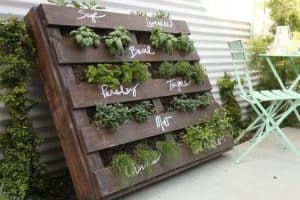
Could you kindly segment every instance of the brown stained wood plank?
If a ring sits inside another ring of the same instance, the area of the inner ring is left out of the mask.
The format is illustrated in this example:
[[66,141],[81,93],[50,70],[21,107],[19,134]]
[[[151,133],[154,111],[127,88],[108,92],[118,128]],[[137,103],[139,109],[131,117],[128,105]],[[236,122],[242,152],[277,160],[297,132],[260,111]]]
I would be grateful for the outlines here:
[[91,180],[94,179],[90,175],[83,152],[81,150],[79,142],[73,126],[71,117],[68,113],[68,109],[66,105],[65,100],[63,97],[64,91],[59,82],[58,75],[54,69],[54,65],[52,57],[45,33],[42,28],[42,24],[34,7],[26,16],[25,21],[31,36],[34,40],[35,47],[37,50],[37,62],[41,72],[45,90],[52,113],[53,118],[57,129],[59,138],[66,158],[67,163],[76,191],[78,199],[91,200],[96,199],[97,195]]
[[[164,97],[176,95],[184,93],[190,93],[210,91],[212,88],[210,83],[207,76],[201,85],[193,84],[186,87],[181,88],[179,91],[178,88],[174,88],[170,92],[170,84],[165,82],[168,80],[162,79],[156,79],[150,80],[144,83],[139,83],[136,89],[135,97],[133,96],[133,92],[131,92],[127,95],[122,94],[120,95],[113,95],[108,98],[105,94],[105,99],[103,93],[103,92],[100,86],[92,85],[70,85],[67,91],[67,95],[69,96],[69,102],[72,108],[76,109],[88,107],[93,106],[98,102],[106,103],[108,104],[120,102],[124,102],[137,101],[147,99],[151,99],[160,97]],[[126,91],[126,88],[134,88],[135,85],[129,87],[124,87],[123,91]],[[182,79],[176,78],[174,82],[179,81]]]
[[[153,19],[139,16],[101,11],[82,9],[73,8],[67,7],[62,7],[51,5],[42,4],[39,7],[44,14],[47,24],[51,26],[85,26],[94,28],[109,29],[113,29],[118,26],[123,25],[127,30],[136,31],[151,31],[153,27],[146,26],[149,25],[149,21],[153,21]],[[175,33],[190,33],[187,23],[183,21],[171,20],[169,26],[162,27],[166,32]],[[96,14],[97,18],[89,17],[84,17],[87,12],[91,16]],[[81,17],[84,19],[76,19]]]
[[[208,116],[213,112],[217,105],[214,104],[202,109],[192,112],[181,112],[177,111],[157,114],[141,123],[131,121],[126,124],[122,125],[119,130],[113,132],[109,129],[103,129],[97,130],[95,126],[82,127],[81,132],[87,152],[91,153],[97,151],[109,148],[139,140],[167,133],[173,131],[182,129],[188,126],[204,120]],[[156,122],[159,117],[162,121],[168,118],[169,126],[158,127]]]
[[[122,191],[125,187],[120,185],[118,181],[119,180],[118,176],[114,174],[112,168],[110,167],[98,170],[95,174],[102,189],[101,191],[103,196],[108,196],[108,197],[104,199],[111,199],[128,192],[133,191],[139,188],[144,186],[155,182],[167,177],[178,173],[186,169],[194,166],[204,162],[217,156],[227,151],[233,147],[233,141],[231,137],[225,137],[221,143],[217,148],[209,151],[203,152],[198,155],[193,155],[189,150],[184,147],[180,147],[179,154],[175,160],[171,162],[160,161],[158,165],[154,166],[152,171],[150,175],[145,174],[147,173],[142,173],[137,176],[135,180],[132,181],[132,186],[127,189]],[[104,182],[100,180],[107,180]],[[120,194],[116,192],[121,191]],[[134,185],[136,184],[142,184],[140,185]],[[109,197],[108,195],[113,195]]]
[[135,55],[136,50],[129,49],[132,48],[141,50],[149,47],[149,45],[141,44],[133,44],[126,50],[124,55],[121,56],[117,55],[111,55],[106,47],[102,42],[99,48],[95,48],[91,47],[87,48],[81,48],[76,45],[74,41],[70,38],[65,38],[59,41],[58,41],[53,44],[54,46],[59,64],[76,64],[99,63],[108,63],[127,62],[136,61],[147,62],[170,61],[177,61],[181,60],[192,61],[199,61],[200,59],[195,48],[191,54],[187,54],[179,50],[174,50],[172,54],[169,54],[160,50],[154,49],[151,48],[151,54],[140,54]]

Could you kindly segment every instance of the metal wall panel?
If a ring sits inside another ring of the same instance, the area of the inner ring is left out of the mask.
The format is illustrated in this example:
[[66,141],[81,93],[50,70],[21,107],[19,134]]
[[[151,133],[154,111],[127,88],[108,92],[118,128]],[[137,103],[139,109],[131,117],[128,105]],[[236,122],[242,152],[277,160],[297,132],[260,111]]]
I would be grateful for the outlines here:
[[[218,89],[216,85],[217,80],[226,72],[232,73],[234,68],[229,54],[227,50],[227,41],[241,39],[246,42],[250,37],[250,23],[246,22],[223,19],[207,16],[205,7],[202,5],[200,0],[154,0],[150,1],[144,0],[128,0],[124,1],[116,0],[101,0],[100,3],[106,7],[108,11],[124,13],[129,13],[132,11],[140,9],[145,10],[150,14],[158,10],[170,11],[172,19],[185,20],[189,24],[191,32],[191,39],[193,40],[201,58],[201,63],[205,65],[210,79],[213,86],[213,93],[216,99],[219,100]],[[56,174],[66,168],[64,158],[57,136],[43,90],[38,75],[35,75],[32,84],[31,91],[33,96],[37,97],[41,103],[33,109],[31,115],[36,133],[45,139],[40,148],[42,156],[42,160],[46,165],[52,174]],[[0,18],[6,18],[10,13],[21,18],[26,14],[31,7],[41,3],[46,3],[46,0],[1,0],[0,5]],[[0,128],[2,130],[9,117],[2,102],[0,105]],[[247,103],[238,98],[239,102],[243,109],[244,114]],[[238,63],[237,66],[243,68],[242,63]],[[240,92],[235,91],[237,95]]]

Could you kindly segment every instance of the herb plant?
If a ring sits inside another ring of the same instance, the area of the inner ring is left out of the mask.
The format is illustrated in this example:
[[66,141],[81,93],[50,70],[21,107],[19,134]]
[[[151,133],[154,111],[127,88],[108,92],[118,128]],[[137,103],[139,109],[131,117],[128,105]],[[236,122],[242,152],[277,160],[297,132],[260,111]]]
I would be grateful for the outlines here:
[[154,27],[151,33],[150,39],[151,43],[151,44],[154,48],[161,49],[166,52],[168,53],[172,53],[175,47],[176,47],[177,39],[174,35],[170,34],[164,32],[162,28],[158,27]]
[[87,70],[85,72],[85,76],[88,82],[91,83],[99,85],[103,85],[104,84],[108,85],[111,89],[115,89],[117,87],[122,84],[124,85],[128,85],[135,82],[143,82],[148,80],[152,77],[148,69],[148,65],[143,63],[137,62],[138,61],[130,63],[125,63],[119,66],[115,65],[116,66],[113,66],[109,64],[99,64],[95,66],[93,65],[88,66]]
[[225,136],[226,135],[231,135],[233,131],[233,128],[228,117],[227,118],[226,110],[224,109],[216,109],[212,114],[207,120],[206,122],[186,128],[186,133],[182,136],[183,141],[188,148],[195,154],[197,154],[203,151],[212,149],[216,146],[217,140]]
[[122,184],[126,184],[129,179],[132,178],[137,174],[135,172],[137,164],[135,160],[132,156],[127,153],[120,153],[113,156],[112,161],[112,168],[115,174],[116,174],[121,178],[121,182]]
[[181,36],[177,38],[177,40],[176,47],[181,50],[187,53],[191,53],[194,49],[194,47],[193,43],[189,38],[187,34],[182,34]]
[[169,161],[172,160],[174,160],[178,152],[179,144],[173,141],[160,141],[156,142],[156,148],[160,154],[162,158],[163,158]]
[[115,30],[109,33],[105,38],[105,44],[106,46],[109,50],[111,54],[115,55],[120,54],[120,55],[124,54],[125,50],[129,45],[131,41],[129,34],[129,33],[124,27],[120,26],[116,28],[115,29]]
[[130,114],[128,107],[124,106],[123,105],[118,103],[113,105],[107,105],[102,103],[98,103],[96,106],[96,113],[94,117],[95,119],[95,123],[97,128],[101,128],[108,127],[112,128],[113,130],[117,130],[123,124],[128,121],[129,117],[129,112]]
[[70,5],[72,5],[71,1],[67,0],[48,0],[49,3],[52,3],[58,6],[66,7]]
[[115,89],[116,87],[120,85],[120,83],[118,79],[116,77],[113,68],[112,70],[112,65],[106,64],[99,64],[95,66],[92,65],[88,66],[87,70],[85,71],[85,75],[88,82],[91,83],[99,85],[104,85],[104,84],[108,85],[111,89]]
[[170,14],[171,13],[167,12],[161,10],[156,11],[155,13],[153,13],[152,17],[155,18],[166,20],[169,20],[170,18]]
[[174,109],[183,111],[187,112],[191,112],[196,110],[199,108],[207,106],[211,104],[212,100],[211,96],[207,94],[203,95],[197,95],[197,96],[193,98],[189,98],[185,95],[183,95],[179,97],[174,97],[171,102],[171,107]]
[[105,7],[101,6],[98,5],[96,1],[97,0],[93,0],[85,1],[80,2],[76,0],[72,0],[71,3],[74,6],[72,7],[78,8],[91,9],[96,10],[105,9]]
[[142,121],[148,118],[154,114],[154,109],[152,105],[149,101],[144,101],[135,105],[130,108],[119,103],[108,105],[100,103],[96,105],[96,113],[94,117],[96,126],[99,128],[109,127],[115,130],[119,129],[120,126],[125,123],[129,120],[131,119],[137,121]]
[[154,150],[147,145],[143,144],[139,144],[136,148],[134,154],[138,161],[140,161],[141,164],[144,165],[148,173],[149,173],[150,170],[152,166],[154,161],[159,158],[159,152],[155,150]]
[[193,65],[188,62],[184,61],[180,61],[175,64],[172,64],[168,62],[164,62],[160,65],[159,70],[159,72],[160,76],[167,79],[172,78],[178,76],[182,77],[186,80],[190,81],[193,83],[197,83],[197,84],[201,83],[204,79],[206,75],[204,67],[200,64],[198,63]]
[[142,121],[146,119],[155,114],[155,111],[153,105],[149,102],[151,101],[144,101],[134,106],[130,109],[130,114],[132,118],[136,121]]
[[85,27],[80,27],[76,30],[74,30],[70,32],[70,36],[73,37],[74,40],[78,46],[82,48],[87,47],[94,47],[96,48],[100,46],[101,39],[100,36],[95,33],[92,29]]

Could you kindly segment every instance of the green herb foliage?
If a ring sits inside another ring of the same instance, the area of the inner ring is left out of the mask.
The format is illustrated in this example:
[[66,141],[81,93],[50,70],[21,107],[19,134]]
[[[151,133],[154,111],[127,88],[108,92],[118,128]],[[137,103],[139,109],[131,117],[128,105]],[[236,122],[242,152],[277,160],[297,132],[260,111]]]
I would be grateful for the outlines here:
[[125,63],[119,66],[116,65],[114,66],[107,64],[98,64],[97,66],[89,65],[85,73],[86,78],[89,83],[91,83],[99,85],[108,85],[111,89],[115,89],[117,87],[122,84],[127,85],[136,82],[141,82],[149,80],[151,77],[151,75],[148,69],[148,64],[146,64],[138,62],[134,62],[130,63]]
[[121,55],[124,54],[125,50],[129,45],[131,41],[129,34],[129,33],[124,27],[120,26],[116,28],[115,29],[115,30],[109,33],[105,38],[105,44],[106,46],[109,50],[112,55],[117,55],[117,54]]
[[242,120],[241,109],[237,101],[233,92],[236,84],[236,83],[237,82],[232,80],[231,76],[226,73],[225,73],[223,77],[219,80],[218,80],[217,84],[219,88],[220,98],[221,96],[221,101],[223,102],[223,106],[226,110],[227,115],[229,118],[231,123],[234,128],[234,135],[233,133],[234,138],[238,137],[241,128],[243,128]]
[[198,63],[193,65],[188,62],[184,61],[180,61],[175,64],[174,65],[168,62],[164,62],[160,65],[159,70],[159,72],[160,76],[167,79],[172,78],[178,76],[182,77],[186,80],[190,81],[193,83],[195,83],[200,84],[204,79],[206,75],[206,73],[204,67],[200,64]]
[[129,180],[135,176],[136,176],[135,170],[137,166],[137,164],[135,160],[132,156],[127,153],[120,153],[115,155],[114,154],[112,161],[112,168],[115,174],[116,174],[120,177],[121,181],[121,183],[127,185]]
[[155,114],[155,110],[153,106],[150,102],[151,101],[144,101],[134,106],[130,109],[130,114],[135,121],[143,121],[148,118],[154,114]]
[[74,30],[70,32],[70,36],[72,36],[74,41],[75,41],[78,46],[82,48],[87,47],[94,47],[96,48],[100,46],[101,39],[100,36],[95,33],[92,29],[85,27],[80,27],[76,30]]
[[129,108],[118,103],[113,105],[108,105],[100,103],[99,102],[96,106],[95,123],[97,127],[97,128],[110,127],[114,130],[117,130],[123,124],[128,121],[130,114]]
[[88,82],[91,83],[99,85],[107,85],[111,88],[114,89],[121,84],[120,83],[120,82],[115,75],[113,68],[112,70],[112,65],[108,64],[97,64],[96,66],[92,65],[88,66],[87,70],[85,71],[85,75]]
[[134,153],[135,157],[141,164],[145,166],[145,168],[149,174],[150,170],[151,172],[151,168],[153,164],[154,159],[155,160],[158,159],[159,155],[159,152],[155,150],[154,150],[147,145],[143,144],[139,144],[136,148],[135,152]]
[[68,6],[72,6],[76,8],[93,9],[97,10],[101,9],[105,9],[105,7],[101,6],[98,5],[96,1],[96,0],[83,1],[79,2],[78,0],[48,0],[48,2],[54,4],[58,6],[66,7]]
[[152,104],[148,101],[144,101],[137,104],[135,105],[130,108],[119,103],[111,105],[106,105],[101,103],[97,104],[96,108],[95,121],[97,128],[109,127],[115,130],[119,129],[120,126],[125,123],[130,119],[137,121],[142,121],[148,118],[154,114],[155,112]]
[[34,51],[27,33],[24,22],[18,21],[15,17],[11,17],[6,21],[0,21],[0,52],[1,58],[0,65],[1,99],[5,105],[11,118],[8,122],[5,129],[0,135],[0,144],[4,156],[3,160],[0,164],[0,181],[3,186],[3,190],[7,195],[21,199],[26,199],[32,194],[37,194],[44,191],[46,174],[45,168],[40,163],[39,154],[36,150],[41,141],[37,135],[33,132],[32,123],[29,117],[29,113],[31,109],[37,102],[29,96],[27,87],[32,66],[34,65],[33,60]]
[[183,141],[188,148],[195,154],[197,154],[203,151],[212,149],[216,146],[217,140],[228,134],[232,134],[233,127],[230,123],[230,121],[227,116],[226,110],[222,109],[217,109],[211,116],[207,121],[201,124],[192,126],[186,128],[186,132],[183,136]]
[[161,10],[156,11],[155,13],[153,13],[152,17],[155,18],[166,20],[169,20],[170,18],[170,14],[171,13],[167,12]]
[[156,143],[156,148],[160,154],[162,158],[166,159],[168,161],[174,160],[175,159],[177,154],[178,154],[179,144],[173,141],[159,141],[157,142]]
[[164,32],[162,28],[158,27],[154,27],[151,34],[150,38],[151,44],[152,46],[158,49],[162,49],[164,51],[168,53],[172,53],[175,47],[176,47],[177,39],[174,35],[170,34]]
[[194,49],[194,47],[193,43],[189,38],[187,34],[182,34],[181,36],[177,38],[177,40],[176,47],[181,50],[182,50],[187,53],[191,53]]
[[207,94],[203,95],[197,95],[193,98],[189,98],[185,95],[183,95],[179,97],[174,97],[171,102],[171,107],[174,109],[183,111],[190,112],[197,110],[199,108],[207,106],[211,104],[212,100],[211,96]]

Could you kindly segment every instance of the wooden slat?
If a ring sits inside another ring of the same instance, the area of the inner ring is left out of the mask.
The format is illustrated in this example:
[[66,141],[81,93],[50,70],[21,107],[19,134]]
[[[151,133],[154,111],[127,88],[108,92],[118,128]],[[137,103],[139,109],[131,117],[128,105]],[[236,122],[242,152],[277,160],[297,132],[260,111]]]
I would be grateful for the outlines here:
[[135,44],[130,46],[126,51],[124,55],[120,56],[118,55],[112,56],[106,47],[102,42],[99,48],[79,48],[71,38],[64,38],[63,40],[57,41],[54,45],[58,61],[61,64],[74,64],[97,63],[105,63],[109,62],[110,63],[123,62],[138,61],[147,62],[170,61],[177,61],[181,60],[192,61],[196,61],[200,60],[196,50],[189,54],[187,54],[179,50],[174,50],[172,54],[169,54],[160,50],[155,50],[151,49],[151,54],[138,54],[134,57],[132,57],[136,51],[132,52],[129,48],[133,47],[140,50],[147,49],[148,45],[140,44]]
[[[69,97],[69,102],[72,108],[78,109],[79,108],[83,108],[93,106],[98,102],[106,103],[108,104],[120,102],[124,102],[137,101],[147,99],[151,99],[160,97],[164,97],[176,95],[184,93],[190,93],[210,91],[211,89],[211,85],[207,77],[206,77],[204,82],[200,85],[192,84],[186,87],[181,88],[181,91],[176,88],[172,89],[172,92],[170,89],[169,83],[166,83],[167,80],[163,79],[156,79],[150,80],[144,83],[140,83],[136,88],[135,96],[133,96],[133,92],[131,92],[127,95],[121,94],[123,95],[113,95],[109,97],[104,98],[103,92],[100,86],[90,85],[70,85],[68,89],[67,88],[67,93]],[[134,86],[126,87],[122,90],[126,91],[126,88],[134,88],[135,84]],[[175,80],[178,81],[182,79],[176,78]]]
[[[84,141],[86,149],[89,153],[109,148],[128,143],[142,139],[151,137],[167,133],[173,131],[182,129],[188,126],[204,120],[208,116],[214,111],[216,105],[211,105],[207,107],[193,112],[181,112],[177,111],[157,114],[141,123],[135,122],[129,122],[120,127],[120,129],[114,132],[109,129],[105,129],[97,130],[94,126],[84,127],[81,130],[82,137]],[[164,129],[157,127],[156,120],[158,116],[163,120],[168,118],[169,126],[164,126]]]
[[[149,27],[149,21],[153,21],[155,19],[147,18],[142,16],[138,16],[101,11],[63,7],[56,6],[43,4],[38,7],[43,12],[47,25],[64,26],[85,26],[94,28],[109,29],[113,29],[118,26],[123,25],[127,30],[136,31],[151,31],[153,27]],[[167,22],[169,26],[161,26],[166,32],[175,33],[190,33],[187,23],[183,21],[171,20]],[[87,12],[91,17],[84,17]],[[93,19],[93,14],[99,17]],[[84,19],[77,19],[82,17]]]
[[[101,188],[101,192],[103,196],[107,196],[120,191],[122,192],[122,196],[125,193],[136,190],[138,188],[143,187],[143,182],[147,181],[147,184],[155,182],[184,170],[200,163],[202,163],[219,155],[232,148],[233,146],[232,137],[225,137],[221,143],[217,148],[209,151],[203,152],[198,155],[194,155],[187,149],[181,146],[178,153],[179,154],[174,161],[170,163],[163,160],[159,162],[159,164],[153,167],[151,174],[142,173],[137,176],[135,180],[132,181],[132,185],[137,184],[142,184],[141,186],[137,185],[128,189],[121,191],[127,186],[121,185],[118,181],[119,179],[117,175],[114,174],[112,168],[110,167],[98,170],[95,174],[97,178]],[[119,194],[115,194],[114,198]],[[107,199],[111,199],[109,196]]]

